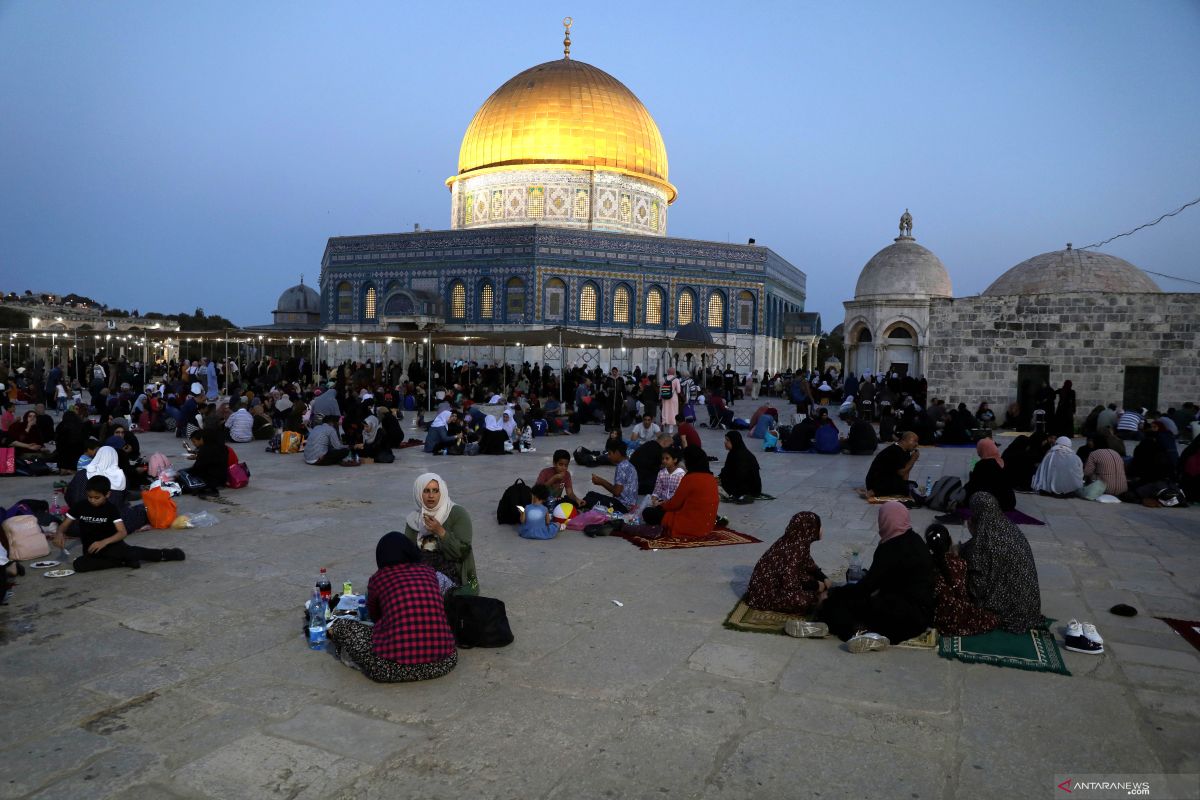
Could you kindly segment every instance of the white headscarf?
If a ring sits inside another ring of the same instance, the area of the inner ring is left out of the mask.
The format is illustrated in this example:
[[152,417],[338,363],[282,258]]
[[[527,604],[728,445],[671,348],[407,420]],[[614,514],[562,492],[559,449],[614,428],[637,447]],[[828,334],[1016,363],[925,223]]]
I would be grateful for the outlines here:
[[510,438],[512,435],[516,424],[511,411],[506,410],[503,414],[503,421],[501,422],[501,426]]
[[1039,465],[1033,479],[1032,488],[1036,491],[1044,491],[1059,495],[1064,495],[1074,493],[1083,487],[1083,466],[1081,461],[1072,449],[1071,440],[1066,437],[1057,437],[1055,444],[1045,456]]
[[96,454],[86,468],[86,474],[89,479],[98,475],[102,475],[109,479],[112,491],[123,491],[126,487],[126,476],[119,466],[117,452],[110,446],[102,446],[97,450]]
[[500,431],[504,429],[502,424],[499,418],[488,414],[485,418],[485,426],[487,431]]
[[[414,498],[417,510],[408,515],[406,519],[409,526],[418,532],[418,539],[434,534],[425,527],[424,518],[426,514],[431,515],[440,524],[444,524],[454,505],[449,498],[446,482],[438,475],[434,473],[423,473],[414,481]],[[426,508],[423,501],[423,489],[431,481],[437,481],[440,488],[440,497],[438,505],[431,509]]]
[[435,428],[439,427],[443,428],[447,427],[450,416],[452,412],[449,409],[439,412],[430,426],[430,428]]

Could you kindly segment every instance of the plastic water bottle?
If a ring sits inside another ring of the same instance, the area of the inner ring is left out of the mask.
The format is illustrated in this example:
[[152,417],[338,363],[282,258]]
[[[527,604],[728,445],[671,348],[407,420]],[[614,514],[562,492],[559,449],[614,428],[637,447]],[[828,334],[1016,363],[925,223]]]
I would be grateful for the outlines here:
[[926,480],[924,493],[927,498],[930,494],[933,486],[934,481],[932,476],[928,476]]
[[856,550],[852,552],[850,559],[846,577],[847,584],[856,584],[863,578],[863,568],[861,558],[858,551]]
[[358,598],[358,620],[365,622],[369,621],[369,612],[367,606],[367,601],[365,595]]
[[327,601],[321,598],[319,590],[314,589],[309,605],[309,615],[308,640],[310,649],[323,651],[326,638],[326,622],[324,610],[327,609]]
[[328,601],[331,596],[331,584],[327,574],[326,568],[322,567],[319,572],[319,576],[316,585],[316,589],[319,593],[321,599]]

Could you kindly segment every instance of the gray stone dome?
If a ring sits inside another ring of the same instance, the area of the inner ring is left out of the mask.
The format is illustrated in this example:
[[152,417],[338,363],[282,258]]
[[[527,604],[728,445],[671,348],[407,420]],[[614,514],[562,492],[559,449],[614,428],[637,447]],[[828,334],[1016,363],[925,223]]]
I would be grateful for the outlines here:
[[861,271],[855,290],[855,299],[883,297],[892,298],[952,297],[952,285],[946,268],[935,254],[917,243],[910,236],[901,236],[870,259]]
[[297,312],[320,313],[320,298],[316,290],[302,283],[289,288],[281,294],[277,303],[276,312]]
[[1160,287],[1142,270],[1121,258],[1089,250],[1075,250],[1069,246],[1065,250],[1050,252],[1033,257],[1011,268],[990,285],[982,294],[988,296],[1077,293],[1137,293],[1160,292]]

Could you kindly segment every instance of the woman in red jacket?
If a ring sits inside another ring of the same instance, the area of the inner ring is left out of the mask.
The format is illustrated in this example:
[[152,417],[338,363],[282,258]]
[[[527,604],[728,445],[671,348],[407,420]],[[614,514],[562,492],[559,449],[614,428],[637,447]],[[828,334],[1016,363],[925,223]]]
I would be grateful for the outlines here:
[[705,536],[712,532],[716,521],[719,502],[717,478],[710,473],[707,454],[699,447],[689,446],[684,450],[683,459],[686,472],[673,496],[662,503],[645,508],[642,515],[646,525],[627,528],[627,532],[647,538],[658,538],[662,536],[673,538],[697,538]]

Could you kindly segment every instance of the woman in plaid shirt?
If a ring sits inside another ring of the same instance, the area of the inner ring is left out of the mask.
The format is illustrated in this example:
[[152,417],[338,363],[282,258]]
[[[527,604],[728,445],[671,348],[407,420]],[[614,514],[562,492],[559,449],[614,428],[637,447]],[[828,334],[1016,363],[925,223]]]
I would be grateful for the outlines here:
[[379,682],[409,682],[440,677],[451,671],[457,663],[455,642],[446,618],[442,596],[434,568],[421,563],[421,550],[401,532],[393,531],[383,536],[377,545],[376,556],[378,571],[369,579],[367,601],[373,626],[353,619],[339,618],[330,625],[328,635],[342,657],[346,656],[371,680]]

